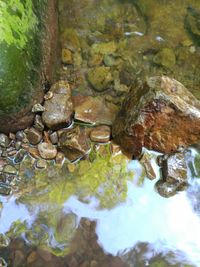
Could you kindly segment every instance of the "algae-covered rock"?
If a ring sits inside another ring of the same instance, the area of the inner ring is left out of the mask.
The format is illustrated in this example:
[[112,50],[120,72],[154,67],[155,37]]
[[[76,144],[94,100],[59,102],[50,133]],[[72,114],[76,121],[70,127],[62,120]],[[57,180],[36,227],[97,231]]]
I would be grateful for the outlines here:
[[170,69],[174,66],[176,62],[176,58],[174,53],[172,49],[168,48],[164,48],[160,50],[155,56],[153,60],[154,62],[155,63],[162,66]]
[[119,113],[116,117],[113,127],[112,134],[116,142],[121,145],[124,150],[136,156],[140,154],[143,146],[149,149],[155,150],[164,153],[168,153],[175,152],[181,146],[188,146],[195,143],[199,140],[200,128],[200,103],[182,84],[175,80],[165,76],[160,77],[153,77],[146,80],[148,81],[135,87],[134,87],[127,96]]
[[105,90],[108,89],[111,84],[112,80],[113,82],[113,78],[112,76],[110,67],[99,66],[101,67],[96,67],[89,70],[88,73],[88,80],[92,86],[95,90],[100,92]]
[[18,129],[26,127],[31,121],[33,117],[30,111],[33,104],[41,100],[43,94],[41,84],[44,80],[43,76],[51,76],[52,72],[52,49],[56,44],[55,40],[56,30],[55,0],[20,0],[10,1],[0,1],[0,87],[0,131],[15,131]]

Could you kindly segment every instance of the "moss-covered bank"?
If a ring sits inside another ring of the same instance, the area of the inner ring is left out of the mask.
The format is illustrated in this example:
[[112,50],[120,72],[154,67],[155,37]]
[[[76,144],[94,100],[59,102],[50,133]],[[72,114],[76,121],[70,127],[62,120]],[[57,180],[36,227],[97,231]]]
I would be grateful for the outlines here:
[[[40,100],[43,93],[41,88],[42,78],[49,75],[50,66],[49,61],[52,56],[51,50],[53,45],[55,47],[56,22],[55,9],[55,0],[10,0],[6,1],[0,0],[0,95],[0,131],[6,132],[9,131],[15,131],[26,126],[31,122],[32,116],[30,111],[33,103]],[[51,40],[54,39],[54,44]]]

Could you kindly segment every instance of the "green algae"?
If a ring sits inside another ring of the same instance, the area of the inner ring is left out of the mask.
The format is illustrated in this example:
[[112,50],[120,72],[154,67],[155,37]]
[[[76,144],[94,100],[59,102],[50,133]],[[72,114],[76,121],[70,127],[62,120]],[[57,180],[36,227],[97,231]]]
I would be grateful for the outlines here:
[[38,84],[39,74],[42,59],[42,41],[44,29],[44,8],[47,4],[47,0],[39,0],[35,1],[27,0],[18,0],[16,1],[10,0],[5,3],[5,1],[0,1],[0,78],[0,91],[1,95],[0,102],[0,115],[18,111],[28,104],[34,91],[35,91]]

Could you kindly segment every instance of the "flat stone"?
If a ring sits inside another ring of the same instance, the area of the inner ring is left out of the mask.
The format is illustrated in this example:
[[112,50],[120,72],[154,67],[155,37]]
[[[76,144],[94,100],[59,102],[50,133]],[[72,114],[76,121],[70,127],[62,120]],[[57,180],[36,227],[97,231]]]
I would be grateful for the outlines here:
[[55,146],[49,143],[43,142],[38,145],[38,150],[40,155],[43,159],[47,159],[48,160],[53,159],[55,158],[57,154],[57,150]]
[[10,142],[10,141],[7,135],[6,135],[2,133],[0,133],[0,146],[3,147],[8,147]]
[[118,107],[114,104],[110,103],[108,103],[101,97],[96,97],[88,96],[78,95],[73,97],[73,101],[75,110],[75,114],[74,116],[75,120],[80,121],[94,125],[98,125],[103,124],[108,125],[112,125],[113,122],[118,111]]
[[112,80],[113,82],[113,78],[112,76],[110,67],[98,66],[100,67],[96,67],[92,68],[88,71],[88,75],[87,75],[89,83],[90,83],[95,90],[99,92],[104,91],[110,87]]
[[3,169],[3,172],[8,174],[15,175],[17,174],[17,171],[15,167],[11,165],[7,164],[9,165],[5,165]]
[[53,92],[53,97],[50,99],[45,100],[44,106],[45,110],[42,115],[42,119],[44,123],[48,128],[53,129],[58,129],[64,127],[65,127],[71,123],[73,112],[73,106],[71,98],[71,91],[69,87],[69,84],[65,81],[59,81],[52,86],[50,90]]
[[200,132],[200,103],[182,84],[175,80],[165,76],[160,77],[154,77],[150,78],[143,84],[133,88],[127,96],[120,111],[117,116],[112,128],[112,135],[115,142],[121,146],[123,150],[137,157],[141,154],[142,148],[143,146],[148,149],[158,151],[164,153],[169,153],[177,151],[180,146],[187,147],[195,143],[199,140]]
[[68,160],[73,161],[74,161],[83,157],[89,152],[90,148],[90,146],[88,138],[85,130],[77,126],[77,127],[70,129],[62,133],[59,139],[59,145],[60,149],[65,155]]
[[35,145],[36,145],[42,140],[42,136],[41,132],[36,129],[32,127],[32,128],[26,130],[26,136],[30,144]]
[[92,130],[91,129],[90,135],[90,139],[95,142],[105,143],[109,141],[110,140],[111,130],[109,126],[107,126],[101,125],[103,126],[98,126]]

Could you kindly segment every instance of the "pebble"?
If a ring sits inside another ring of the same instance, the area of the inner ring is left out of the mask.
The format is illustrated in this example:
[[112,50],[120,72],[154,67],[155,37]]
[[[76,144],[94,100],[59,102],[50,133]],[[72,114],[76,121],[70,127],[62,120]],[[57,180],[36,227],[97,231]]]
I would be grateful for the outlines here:
[[5,165],[3,169],[3,172],[9,174],[16,175],[17,173],[17,171],[15,167],[11,165],[7,164],[9,165]]
[[44,124],[43,124],[41,116],[37,114],[35,117],[34,122],[34,128],[35,128],[40,131],[43,131],[44,129]]
[[17,140],[22,141],[24,140],[25,136],[25,135],[24,131],[18,131],[15,136]]
[[49,138],[50,138],[52,144],[57,144],[58,142],[58,136],[57,132],[52,132],[54,133],[50,134]]
[[10,142],[8,136],[2,133],[0,133],[0,146],[6,148],[4,147],[8,147]]
[[69,49],[65,48],[63,48],[62,51],[62,63],[65,64],[69,64],[69,65],[73,64],[73,60],[72,53]]
[[60,165],[62,165],[65,159],[65,157],[64,153],[60,152],[58,152],[56,156],[56,163]]
[[22,143],[21,141],[17,141],[15,144],[16,151],[17,149],[18,151],[21,147]]
[[45,169],[47,167],[47,163],[46,160],[42,159],[38,159],[36,162],[36,167],[40,169]]
[[17,164],[23,161],[24,157],[26,153],[27,152],[23,149],[21,149],[17,154],[15,157],[14,162]]
[[110,140],[111,130],[109,126],[99,126],[95,128],[90,132],[90,139],[95,142],[105,143],[109,141]]
[[15,140],[15,134],[13,133],[9,133],[9,137],[11,140]]
[[38,103],[34,105],[32,109],[32,112],[35,113],[40,112],[44,112],[45,110],[45,108],[40,104]]
[[45,94],[44,99],[47,100],[48,100],[52,98],[53,96],[53,92],[49,91]]
[[28,149],[27,149],[29,153],[32,157],[36,159],[40,158],[40,155],[38,149],[33,147],[28,147]]
[[49,143],[43,142],[38,145],[38,149],[40,156],[44,159],[53,159],[55,158],[57,154],[57,150],[55,146]]
[[36,129],[32,127],[32,128],[26,130],[26,136],[28,140],[31,143],[29,144],[36,145],[42,140],[42,136],[41,132],[40,132]]

